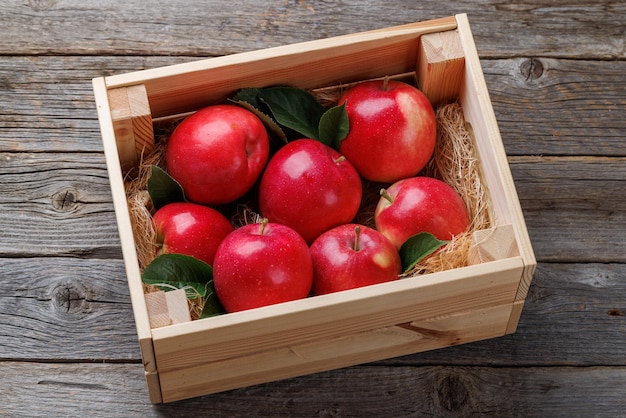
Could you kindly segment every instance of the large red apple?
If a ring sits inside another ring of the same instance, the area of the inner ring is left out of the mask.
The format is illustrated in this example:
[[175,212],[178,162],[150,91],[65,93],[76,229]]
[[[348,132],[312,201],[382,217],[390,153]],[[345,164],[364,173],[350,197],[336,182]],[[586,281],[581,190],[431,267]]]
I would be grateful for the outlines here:
[[454,236],[466,231],[469,225],[469,218],[468,211],[462,199],[452,187],[440,180],[430,177],[420,176],[400,180],[381,192],[381,197],[374,212],[376,229],[384,235],[398,248],[410,237],[422,232],[428,232],[440,240],[449,240]]
[[336,226],[352,221],[359,208],[362,195],[362,184],[358,173],[346,158],[332,148],[312,139],[298,139],[282,147],[270,160],[262,177],[259,188],[259,206],[261,214],[272,222],[285,224],[297,231],[309,244],[322,233]]
[[219,212],[209,207],[187,202],[177,202],[165,205],[155,212],[152,220],[156,233],[156,238],[159,254],[174,253],[192,256],[211,265],[213,264],[215,253],[220,243],[229,233],[233,231],[233,227],[226,217]]
[[266,129],[258,117],[246,109],[232,105],[214,105],[202,109],[184,119],[176,128],[167,142],[166,155],[166,167],[169,174],[180,183],[188,200],[207,205],[217,205],[231,202],[244,195],[255,183],[268,160],[269,152],[269,142]]
[[392,281],[398,279],[401,272],[401,261],[398,251],[390,241],[376,230],[362,225],[352,224],[345,224],[332,229],[319,236],[313,243],[310,248],[314,271],[314,276],[312,290],[315,295],[324,294]]
[[234,312],[308,297],[312,283],[313,271],[309,249],[305,241],[293,229],[281,224],[269,223],[265,220],[261,223],[244,225],[228,235],[218,248],[213,267],[213,280],[217,297],[227,312]]
[[436,118],[432,105],[424,94],[416,88],[406,83],[390,80],[361,82],[347,91],[340,100],[339,104],[345,103],[350,126],[349,134],[341,143],[339,150],[355,167],[362,177],[373,181],[392,183],[401,179],[414,176],[425,166],[433,154],[436,138]]

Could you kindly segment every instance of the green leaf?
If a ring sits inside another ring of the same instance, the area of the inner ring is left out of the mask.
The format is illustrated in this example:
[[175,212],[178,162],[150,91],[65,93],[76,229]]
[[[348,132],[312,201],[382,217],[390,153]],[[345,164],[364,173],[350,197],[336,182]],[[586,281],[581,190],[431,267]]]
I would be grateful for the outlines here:
[[181,185],[162,169],[155,165],[151,165],[151,174],[147,182],[147,189],[155,209],[159,209],[169,203],[185,201],[184,191]]
[[261,102],[259,97],[260,93],[260,88],[244,88],[239,90],[231,100],[234,102],[241,102],[249,104],[249,105],[266,113],[267,110],[265,105]]
[[414,235],[404,242],[399,250],[403,268],[403,272],[405,273],[412,269],[415,265],[429,255],[433,253],[438,249],[450,241],[440,241],[430,233],[423,232],[418,234]]
[[346,105],[345,101],[342,105],[333,107],[327,110],[321,117],[319,123],[319,140],[325,144],[338,150],[343,140],[348,135],[350,125],[346,109]]
[[319,139],[319,122],[324,112],[324,108],[310,93],[305,90],[297,88],[280,86],[282,87],[270,87],[261,89],[259,95],[260,100],[268,106],[277,123],[293,130],[308,138]]
[[270,116],[271,111],[270,111],[269,107],[260,100],[260,89],[256,88],[245,88],[238,91],[235,96],[228,101],[243,107],[252,112],[260,119],[271,133],[273,137],[277,138],[282,142],[286,144],[288,141],[287,136],[284,131],[272,116]]
[[154,285],[165,291],[185,288],[188,298],[193,299],[199,297],[206,297],[209,291],[208,284],[212,281],[213,273],[212,267],[206,263],[191,256],[179,254],[162,254],[155,258],[144,270],[142,277],[143,283]]
[[236,101],[232,100],[230,101],[241,106],[245,108],[253,113],[262,121],[273,137],[277,138],[285,144],[288,142],[287,136],[282,128],[276,122],[273,118],[265,113],[263,113],[260,109],[256,108],[251,104],[243,101]]
[[200,316],[201,319],[210,317],[222,314],[226,312],[218,298],[214,288],[213,280],[207,284],[207,294],[204,300],[204,304]]

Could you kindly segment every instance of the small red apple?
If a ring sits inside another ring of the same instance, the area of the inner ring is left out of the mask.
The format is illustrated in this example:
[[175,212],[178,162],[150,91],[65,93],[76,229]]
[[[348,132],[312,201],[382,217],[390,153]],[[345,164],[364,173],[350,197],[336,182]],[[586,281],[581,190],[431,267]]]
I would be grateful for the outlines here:
[[362,195],[362,184],[358,173],[346,158],[332,148],[312,139],[298,139],[282,147],[270,160],[262,177],[259,188],[259,206],[261,214],[272,222],[285,224],[297,231],[309,244],[323,232],[339,225],[352,221],[358,211]]
[[220,243],[229,233],[233,231],[233,227],[226,217],[216,210],[205,206],[187,202],[178,202],[165,205],[155,212],[152,220],[156,233],[156,240],[159,247],[158,254],[174,253],[192,256],[212,266],[215,254]]
[[350,125],[349,133],[341,143],[339,150],[355,167],[361,176],[372,181],[392,183],[401,179],[414,176],[425,166],[433,154],[436,138],[436,118],[432,105],[424,94],[413,86],[402,82],[384,79],[379,81],[368,81],[357,84],[348,90],[340,100],[339,104],[346,103],[346,109]]
[[440,180],[430,177],[420,176],[400,180],[381,192],[381,197],[374,213],[376,229],[384,235],[398,248],[410,237],[422,232],[428,232],[440,240],[449,240],[454,236],[466,231],[469,225],[469,218],[468,211],[462,199],[452,187]]
[[312,283],[313,271],[309,249],[305,241],[292,229],[282,224],[268,223],[266,219],[261,223],[249,224],[239,228],[227,236],[218,248],[213,267],[213,280],[217,297],[227,312],[234,312],[304,298],[309,294]]
[[399,253],[392,243],[384,236],[374,229],[355,224],[345,224],[332,229],[319,236],[313,243],[310,248],[314,271],[314,276],[312,290],[315,295],[324,294],[392,281],[398,279],[402,268]]
[[267,132],[261,120],[249,110],[233,105],[214,105],[202,109],[184,119],[176,128],[167,142],[166,155],[166,167],[169,174],[180,183],[188,200],[205,205],[217,205],[231,202],[244,195],[254,184],[267,162],[269,154],[269,142]]

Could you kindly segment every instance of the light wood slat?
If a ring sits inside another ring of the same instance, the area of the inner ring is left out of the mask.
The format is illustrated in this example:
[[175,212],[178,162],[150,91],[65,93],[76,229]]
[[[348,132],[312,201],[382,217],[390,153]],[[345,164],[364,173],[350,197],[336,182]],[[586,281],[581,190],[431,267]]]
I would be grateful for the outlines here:
[[[497,122],[487,88],[473,37],[462,35],[470,32],[470,26],[466,15],[457,16],[459,26],[458,30],[465,55],[465,65],[466,81],[462,85],[459,100],[462,106],[465,120],[468,124],[475,146],[475,152],[481,163],[481,175],[484,183],[490,194],[490,212],[498,224],[510,224],[515,235],[519,253],[525,265],[515,300],[523,300],[533,277],[537,262],[530,240],[517,193],[510,169]],[[473,80],[471,83],[466,80]]]
[[[137,333],[142,355],[142,360],[146,376],[146,381],[151,400],[156,403],[161,400],[160,390],[155,384],[155,379],[149,378],[157,369],[151,335],[150,324],[138,263],[131,263],[125,262],[125,270]],[[116,220],[119,232],[121,248],[125,260],[137,260],[137,255],[126,195],[123,176],[116,141],[103,142],[108,174]],[[93,80],[94,96],[98,104],[97,109],[100,126],[103,137],[115,138],[111,110],[108,100],[107,90],[103,78],[97,78]]]
[[453,16],[431,21],[414,23],[382,30],[377,30],[308,42],[280,46],[165,67],[107,77],[106,84],[108,89],[144,84],[149,98],[151,114],[154,119],[190,112],[207,105],[225,100],[243,88],[284,84],[306,89],[322,87],[414,71],[417,60],[417,44],[419,35],[456,28],[456,21]]
[[476,341],[483,339],[498,337],[505,333],[512,306],[508,304],[447,315],[440,315],[436,317],[363,332],[355,333],[329,339],[321,338],[312,341],[264,351],[258,351],[204,365],[198,365],[159,373],[164,402],[169,402],[195,396],[297,376],[369,362],[383,357],[396,356]]

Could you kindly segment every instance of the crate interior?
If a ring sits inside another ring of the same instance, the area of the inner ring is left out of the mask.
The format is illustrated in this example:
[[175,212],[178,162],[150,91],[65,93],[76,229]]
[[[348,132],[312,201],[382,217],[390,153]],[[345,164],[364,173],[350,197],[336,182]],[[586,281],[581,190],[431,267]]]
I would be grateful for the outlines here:
[[[122,116],[122,120],[131,120],[130,130],[149,121],[154,136],[164,135],[183,116],[204,106],[222,101],[241,88],[286,84],[308,89],[325,89],[366,79],[389,76],[411,81],[423,76],[424,66],[418,67],[420,39],[424,34],[460,31],[464,62],[460,76],[452,80],[440,75],[436,78],[448,87],[452,83],[477,143],[477,150],[493,202],[493,226],[501,227],[509,249],[480,264],[401,281],[196,321],[145,331],[145,306],[137,294],[139,277],[136,256],[126,243],[125,259],[140,337],[143,355],[152,398],[168,401],[260,382],[501,335],[515,329],[515,304],[526,296],[519,276],[532,276],[532,255],[518,205],[511,197],[516,198],[506,160],[467,22],[461,17],[461,27],[457,29],[457,18],[446,18],[441,20],[260,51],[110,77],[106,81],[108,92],[142,86],[149,105],[149,114]],[[298,357],[282,365],[277,364],[277,358],[291,358],[294,349],[308,351],[308,359]],[[433,339],[418,337],[429,330],[436,333]],[[419,324],[413,332],[397,324]],[[128,218],[122,212],[120,226],[128,225]],[[252,360],[259,368],[245,369]],[[216,374],[209,379],[201,371]]]

